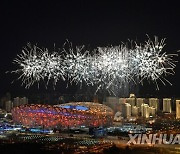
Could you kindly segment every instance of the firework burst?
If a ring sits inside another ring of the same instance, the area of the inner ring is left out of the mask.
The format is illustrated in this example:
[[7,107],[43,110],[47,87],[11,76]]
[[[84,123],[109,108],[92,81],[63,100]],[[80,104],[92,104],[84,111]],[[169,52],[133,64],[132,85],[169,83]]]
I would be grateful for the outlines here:
[[94,52],[94,54],[90,54],[90,51],[86,50],[84,46],[73,48],[71,44],[66,50],[64,47],[62,53],[54,52],[50,53],[46,48],[41,49],[35,45],[28,44],[27,47],[23,48],[22,52],[13,62],[18,65],[19,69],[11,72],[14,72],[20,74],[18,79],[22,79],[22,83],[27,89],[35,83],[39,83],[44,80],[47,86],[51,79],[54,86],[60,80],[69,80],[70,83],[80,84],[85,83],[86,85],[97,86],[96,92],[100,89],[104,89],[113,92],[113,90],[127,83],[132,82],[136,84],[138,80],[138,82],[142,84],[144,80],[152,81],[155,82],[157,89],[159,89],[157,80],[159,80],[165,85],[166,82],[170,83],[165,77],[170,74],[174,74],[175,62],[172,58],[177,54],[168,54],[162,51],[165,45],[165,39],[158,41],[157,36],[154,41],[151,41],[150,38],[143,44],[137,44],[135,41],[129,49],[124,43],[118,46],[102,47],[98,47]]

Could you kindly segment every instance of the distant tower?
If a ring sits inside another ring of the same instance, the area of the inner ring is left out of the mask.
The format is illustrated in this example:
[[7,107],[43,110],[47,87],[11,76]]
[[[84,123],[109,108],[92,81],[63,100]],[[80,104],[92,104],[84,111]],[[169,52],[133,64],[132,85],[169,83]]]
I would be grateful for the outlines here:
[[13,107],[16,107],[20,105],[20,99],[21,98],[18,97],[14,98],[13,105]]
[[154,107],[156,110],[156,112],[159,111],[159,99],[157,98],[149,98],[149,105],[150,107]]
[[144,104],[145,104],[145,98],[136,98],[136,106],[139,107],[139,111],[138,109],[139,113],[140,115],[141,109],[141,105]]
[[149,118],[149,105],[147,104],[142,104],[141,107],[141,113],[142,117],[147,118]]
[[164,98],[163,101],[163,112],[166,112],[171,113],[172,109],[171,108],[171,99],[169,98]]
[[14,97],[13,103],[13,107],[18,107],[16,106],[28,104],[28,98],[24,97],[23,98],[17,97],[15,99]]
[[11,112],[12,106],[12,101],[8,100],[10,101],[6,101],[5,104],[5,109],[7,112]]
[[156,108],[152,107],[149,107],[149,115],[153,116],[154,118],[156,114]]
[[9,102],[11,99],[11,95],[8,91],[6,94],[6,98]]
[[132,116],[138,116],[139,107],[133,106],[132,107]]
[[132,111],[133,106],[134,108],[136,101],[135,103],[135,98],[126,98],[126,103],[130,104],[131,106],[131,113]]
[[176,100],[176,119],[179,119],[180,117],[180,100]]
[[135,98],[126,98],[126,103],[128,103],[132,106],[135,106]]
[[128,118],[131,117],[131,105],[127,103],[123,103],[125,104],[122,104],[122,115],[124,118]]
[[142,104],[145,104],[145,98],[137,98],[136,101],[136,105],[137,107],[141,107]]
[[20,98],[19,104],[20,103],[19,105],[23,105],[28,104],[28,99],[26,97]]

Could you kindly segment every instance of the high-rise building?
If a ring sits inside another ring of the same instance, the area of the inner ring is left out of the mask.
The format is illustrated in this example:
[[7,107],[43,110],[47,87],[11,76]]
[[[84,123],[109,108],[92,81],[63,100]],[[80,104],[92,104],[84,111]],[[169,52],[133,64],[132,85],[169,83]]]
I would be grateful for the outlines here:
[[127,103],[123,103],[125,104],[122,104],[122,117],[127,118],[131,117],[131,105]]
[[144,104],[145,104],[145,98],[136,98],[136,106],[139,107],[139,114],[141,111],[141,105]]
[[136,105],[137,107],[141,107],[142,104],[145,104],[145,98],[137,98],[136,101]]
[[180,100],[176,100],[176,119],[179,119],[180,117]]
[[142,104],[141,107],[141,116],[147,118],[149,118],[149,105],[147,104]]
[[132,106],[135,106],[135,98],[126,98],[126,103],[128,103]]
[[159,99],[157,98],[149,98],[149,105],[150,107],[154,107],[157,113],[158,110],[159,112]]
[[28,98],[24,97],[20,98],[21,97],[16,97],[15,99],[14,97],[13,106],[14,107],[18,107],[16,106],[28,104]]
[[164,98],[163,101],[163,112],[166,112],[171,113],[172,110],[171,105],[171,99],[169,98]]
[[13,103],[13,107],[16,107],[20,105],[20,99],[21,98],[18,97],[14,98]]
[[119,104],[118,102],[119,111],[122,112],[123,108],[123,104],[127,103],[126,102],[126,98],[119,98]]
[[11,100],[11,94],[10,93],[6,93],[6,95],[0,99],[0,108],[1,108],[5,109],[5,104],[6,102]]
[[135,106],[132,106],[132,116],[138,116],[139,111],[139,107]]
[[19,104],[19,105],[23,105],[28,104],[28,99],[25,97],[21,98],[20,97]]
[[5,109],[7,112],[11,112],[12,106],[12,101],[8,100],[10,101],[6,101],[5,104]]
[[149,107],[149,115],[153,116],[154,118],[156,114],[156,108],[154,107]]

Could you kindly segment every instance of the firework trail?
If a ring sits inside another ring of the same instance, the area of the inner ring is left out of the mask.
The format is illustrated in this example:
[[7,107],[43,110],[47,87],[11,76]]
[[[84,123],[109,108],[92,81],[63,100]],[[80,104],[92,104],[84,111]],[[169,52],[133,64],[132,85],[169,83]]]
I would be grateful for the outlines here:
[[50,52],[45,48],[40,48],[35,45],[27,44],[27,47],[23,48],[22,53],[18,55],[16,59],[13,62],[18,65],[18,69],[11,72],[19,74],[19,79],[21,79],[23,84],[27,89],[34,84],[43,81],[48,85],[50,80],[52,80],[54,87],[59,80],[68,80],[71,85],[73,83],[82,85],[84,83],[91,86],[97,86],[96,92],[101,89],[107,90],[112,93],[115,87],[120,87],[125,84],[131,82],[137,83],[137,81],[142,84],[144,80],[153,81],[156,85],[157,89],[159,89],[158,85],[158,81],[161,81],[164,85],[167,83],[171,84],[165,77],[170,74],[174,75],[175,61],[172,59],[178,54],[168,54],[162,51],[165,45],[165,39],[160,40],[160,43],[156,36],[154,42],[150,38],[143,44],[138,44],[134,41],[130,48],[125,44],[122,44],[118,46],[100,47],[96,48],[93,55],[90,51],[86,50],[84,46],[78,47],[73,48],[71,44],[69,46],[66,50],[64,47],[61,53],[53,51],[54,52]]

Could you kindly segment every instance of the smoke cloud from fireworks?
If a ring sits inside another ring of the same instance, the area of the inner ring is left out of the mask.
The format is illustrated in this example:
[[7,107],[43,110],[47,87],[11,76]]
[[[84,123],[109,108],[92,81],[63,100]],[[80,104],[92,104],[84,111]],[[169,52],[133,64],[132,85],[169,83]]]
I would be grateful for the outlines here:
[[22,80],[22,85],[28,88],[34,84],[43,81],[48,85],[49,81],[53,81],[54,87],[59,80],[68,80],[71,84],[73,83],[82,85],[84,83],[89,86],[96,86],[97,88],[96,92],[101,89],[104,89],[112,93],[115,87],[120,87],[124,84],[131,82],[135,84],[141,83],[142,85],[144,80],[153,81],[156,85],[157,89],[159,89],[158,85],[158,81],[161,81],[164,85],[167,83],[171,84],[165,77],[170,74],[174,74],[175,62],[173,58],[177,54],[168,54],[162,51],[165,45],[165,39],[158,41],[157,36],[153,41],[149,39],[143,44],[139,44],[135,42],[131,41],[131,47],[123,43],[121,45],[117,46],[99,47],[92,51],[86,50],[84,46],[78,47],[73,48],[69,42],[69,48],[64,48],[59,52],[50,52],[45,48],[40,48],[36,45],[27,44],[27,46],[23,48],[22,53],[18,55],[16,59],[14,59],[14,63],[18,65],[18,69],[11,72],[19,74],[19,78],[17,78]]

